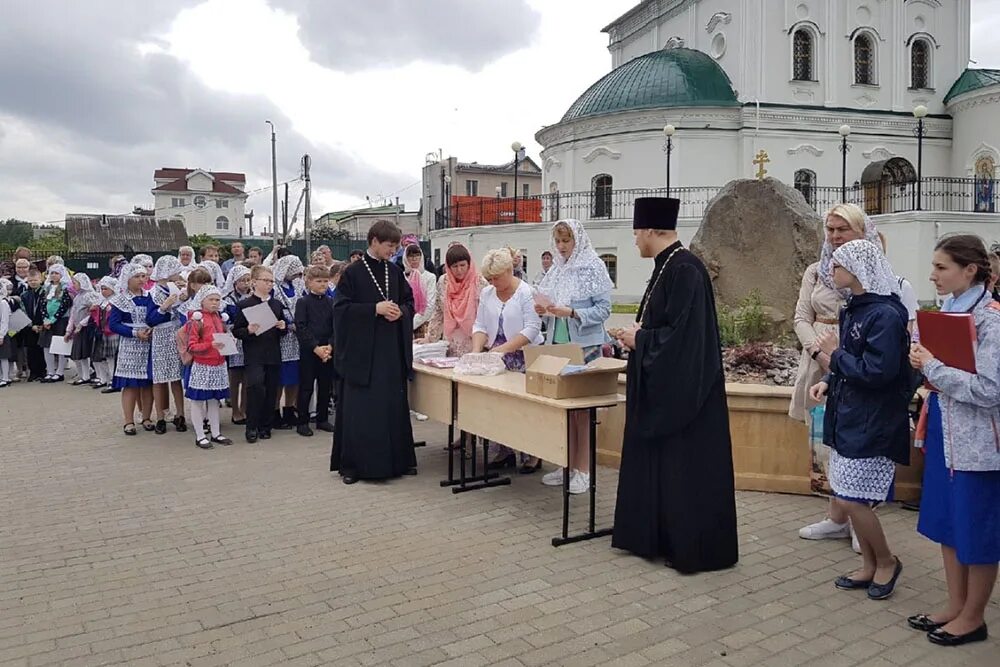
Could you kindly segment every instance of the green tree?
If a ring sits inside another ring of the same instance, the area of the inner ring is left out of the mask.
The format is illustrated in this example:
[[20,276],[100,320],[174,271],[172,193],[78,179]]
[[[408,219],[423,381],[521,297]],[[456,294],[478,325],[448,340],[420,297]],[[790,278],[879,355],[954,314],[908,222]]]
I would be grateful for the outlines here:
[[13,218],[0,222],[0,245],[9,246],[28,246],[33,240],[33,233],[31,223]]

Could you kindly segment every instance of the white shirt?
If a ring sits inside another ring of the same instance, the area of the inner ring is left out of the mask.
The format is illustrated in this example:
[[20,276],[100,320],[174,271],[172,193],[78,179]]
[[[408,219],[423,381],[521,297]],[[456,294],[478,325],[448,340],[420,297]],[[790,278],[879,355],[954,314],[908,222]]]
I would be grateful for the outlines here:
[[917,314],[919,307],[918,301],[914,289],[908,280],[897,276],[901,292],[900,300],[908,312],[908,319],[911,323],[916,320]]
[[426,300],[426,306],[423,314],[415,314],[413,321],[413,330],[417,329],[429,320],[433,312],[437,298],[437,293],[436,276],[431,272],[421,269],[420,272],[420,281]]
[[486,349],[493,346],[498,331],[500,315],[503,314],[504,324],[504,334],[507,340],[511,341],[519,334],[524,336],[532,344],[539,344],[543,342],[540,317],[535,313],[531,286],[523,279],[514,293],[506,303],[502,302],[497,295],[495,286],[487,286],[482,292],[472,333],[485,333],[487,337]]

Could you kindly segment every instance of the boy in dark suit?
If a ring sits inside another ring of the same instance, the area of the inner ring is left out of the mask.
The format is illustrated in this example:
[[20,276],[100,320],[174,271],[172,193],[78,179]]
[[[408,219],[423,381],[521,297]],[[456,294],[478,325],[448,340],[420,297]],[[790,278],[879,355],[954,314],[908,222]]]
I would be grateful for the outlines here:
[[328,294],[330,279],[328,270],[321,266],[310,266],[305,275],[307,293],[296,302],[295,327],[300,347],[300,379],[297,409],[299,415],[298,434],[304,436],[312,436],[313,432],[309,427],[309,409],[315,383],[317,387],[316,429],[333,433],[334,427],[329,421],[330,398],[333,375],[332,355],[333,321],[333,300]]

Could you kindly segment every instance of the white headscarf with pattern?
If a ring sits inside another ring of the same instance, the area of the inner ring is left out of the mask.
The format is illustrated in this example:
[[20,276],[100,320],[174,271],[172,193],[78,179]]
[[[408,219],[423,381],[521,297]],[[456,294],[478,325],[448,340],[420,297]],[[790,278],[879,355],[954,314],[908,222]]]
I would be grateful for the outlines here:
[[211,260],[204,260],[198,264],[198,266],[206,269],[212,276],[214,285],[221,289],[225,284],[225,276],[219,264]]
[[553,265],[536,287],[560,306],[570,306],[573,300],[581,300],[611,291],[614,287],[605,264],[596,253],[586,231],[580,221],[573,219],[557,221],[551,230],[555,231],[555,225],[564,224],[569,227],[575,240],[575,246],[569,258],[563,258],[556,248],[554,237],[550,232],[550,238],[553,260]]
[[887,296],[894,294],[899,296],[901,292],[898,281],[890,264],[879,246],[867,240],[856,240],[846,243],[834,252],[832,258],[833,263],[855,276],[866,293],[871,293]]

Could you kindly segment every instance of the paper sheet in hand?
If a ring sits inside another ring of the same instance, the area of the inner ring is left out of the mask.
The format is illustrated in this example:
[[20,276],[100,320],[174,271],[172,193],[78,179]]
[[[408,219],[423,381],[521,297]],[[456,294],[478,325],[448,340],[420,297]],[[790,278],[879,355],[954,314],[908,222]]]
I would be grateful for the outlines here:
[[242,311],[247,320],[248,324],[256,324],[260,327],[256,334],[259,335],[275,327],[278,321],[268,303],[265,302],[246,308]]
[[213,343],[222,342],[224,345],[219,351],[222,356],[231,356],[239,353],[236,340],[231,333],[227,332],[222,333],[213,333]]
[[554,305],[554,303],[550,297],[549,297],[543,292],[537,289],[533,290],[533,297],[534,303],[544,308]]
[[53,336],[49,349],[50,353],[54,355],[58,355],[69,356],[72,352],[72,341],[67,341],[64,336]]
[[168,295],[180,294],[180,289],[174,282],[168,281],[167,285],[168,291]]
[[19,310],[11,312],[8,324],[9,330],[9,334],[13,336],[25,328],[31,325],[31,320],[22,310]]

